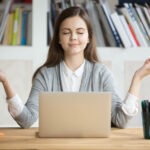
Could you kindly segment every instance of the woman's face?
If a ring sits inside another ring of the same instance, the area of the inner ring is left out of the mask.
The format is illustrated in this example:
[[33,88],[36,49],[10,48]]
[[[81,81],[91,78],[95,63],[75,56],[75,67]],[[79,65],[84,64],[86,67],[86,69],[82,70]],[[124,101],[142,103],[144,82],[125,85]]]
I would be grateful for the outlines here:
[[85,22],[81,17],[77,16],[73,17],[71,17],[64,20],[61,24],[59,34],[59,45],[60,43],[64,51],[65,56],[71,55],[82,54],[83,56],[84,52],[85,47],[86,49],[87,44],[89,41],[88,30]]

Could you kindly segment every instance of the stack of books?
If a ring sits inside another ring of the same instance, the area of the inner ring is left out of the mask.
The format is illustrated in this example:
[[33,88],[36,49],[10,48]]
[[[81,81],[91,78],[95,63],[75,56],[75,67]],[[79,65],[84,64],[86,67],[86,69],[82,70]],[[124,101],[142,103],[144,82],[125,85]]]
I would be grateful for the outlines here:
[[134,0],[135,3],[124,3],[129,1],[125,0],[123,2],[120,0],[121,5],[117,5],[115,10],[112,9],[110,5],[110,1],[108,0],[88,0],[84,1],[74,0],[66,1],[68,0],[49,0],[49,9],[47,17],[48,39],[48,44],[49,44],[52,38],[54,25],[57,16],[62,10],[71,6],[79,6],[86,10],[90,18],[94,31],[94,32],[96,39],[96,43],[98,47],[104,47],[108,46],[115,47],[126,47],[124,48],[133,47],[146,47],[150,46],[150,6],[149,1],[145,0],[146,1]]
[[30,0],[14,0],[16,1],[11,0],[7,0],[5,4],[5,9],[1,10],[0,13],[0,43],[3,45],[32,45],[32,14],[31,5],[32,1]]

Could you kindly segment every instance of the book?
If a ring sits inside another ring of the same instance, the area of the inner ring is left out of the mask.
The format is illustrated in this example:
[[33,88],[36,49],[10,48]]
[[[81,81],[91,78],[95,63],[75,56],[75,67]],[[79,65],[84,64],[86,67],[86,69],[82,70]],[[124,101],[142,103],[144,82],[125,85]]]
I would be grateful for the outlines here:
[[28,16],[27,11],[23,11],[22,25],[22,29],[21,38],[21,45],[26,45],[27,43],[27,14]]
[[11,13],[10,14],[10,18],[9,27],[9,31],[8,44],[11,45],[12,45],[13,32],[14,18],[14,12],[13,12]]
[[97,46],[105,46],[105,41],[104,41],[102,29],[99,21],[97,18],[98,18],[98,15],[95,9],[94,1],[88,1],[86,4],[86,8],[91,21],[94,32],[94,34],[96,38],[96,42]]
[[134,32],[133,28],[130,23],[128,25],[132,35],[138,47],[140,46],[140,44]]
[[0,11],[0,24],[2,20],[3,13],[4,12]]
[[149,37],[144,27],[142,22],[137,13],[135,9],[135,7],[132,7],[134,6],[130,3],[128,4],[137,22],[140,30],[144,36],[147,42],[149,42]]
[[47,43],[49,44],[53,36],[53,30],[52,17],[52,10],[51,6],[52,4],[50,0],[48,6],[47,19],[47,27],[48,31],[47,29],[48,33],[47,31],[48,36],[47,34],[48,39]]
[[135,40],[131,32],[127,21],[125,17],[126,16],[120,15],[119,14],[120,20],[122,23],[123,27],[125,30],[132,45],[134,47],[138,46],[138,45]]
[[132,46],[127,34],[125,31],[121,21],[120,22],[120,18],[118,14],[116,13],[118,12],[115,12],[111,14],[111,18],[117,30],[120,37],[125,48],[131,47]]
[[128,4],[124,4],[125,8],[121,8],[122,13],[126,16],[127,16],[127,17],[129,21],[129,22],[133,28],[135,34],[140,44],[140,46],[148,46],[148,44],[143,34],[142,34],[140,29],[139,28],[138,23],[137,23],[135,18]]
[[10,9],[13,1],[11,0],[7,0],[6,5],[2,18],[0,26],[0,43],[2,41],[3,35],[5,28],[7,20],[7,17]]
[[22,25],[22,19],[23,11],[23,7],[20,7],[19,12],[19,18],[17,19],[19,19],[18,23],[18,27],[17,38],[17,45],[21,45],[21,39]]
[[146,21],[146,19],[143,13],[142,7],[139,5],[135,4],[136,7],[134,8],[136,9],[139,16],[144,26],[149,37],[150,37],[150,29]]
[[27,45],[32,45],[32,12],[30,11],[29,10],[28,15],[27,20],[28,18],[27,25]]
[[113,24],[111,19],[110,16],[111,13],[108,5],[107,1],[103,2],[102,0],[99,0],[99,2],[101,5],[103,11],[105,15],[109,25],[112,31],[114,38],[116,41],[117,48],[118,47],[122,47],[122,43],[120,38],[118,34],[116,28],[115,30],[114,24]]
[[143,8],[145,15],[145,16],[147,20],[148,26],[150,26],[150,11],[148,10],[149,8],[147,7],[150,7],[146,5],[146,7],[143,7]]
[[19,16],[19,10],[18,6],[15,10],[14,21],[13,32],[13,36],[12,45],[16,45],[17,43],[17,34],[18,30]]
[[10,16],[10,14],[7,16],[6,23],[7,21],[4,33],[4,36],[2,41],[2,45],[7,45],[8,44],[9,30]]
[[106,38],[106,40],[108,44],[108,46],[115,47],[116,46],[116,42],[114,38],[113,34],[108,22],[107,21],[107,20],[104,13],[102,9],[102,6],[98,3],[96,3],[96,6],[99,14],[99,18],[101,21],[103,31],[104,30]]
[[124,3],[138,3],[139,4],[150,3],[149,0],[119,0],[119,5],[122,5],[122,7]]

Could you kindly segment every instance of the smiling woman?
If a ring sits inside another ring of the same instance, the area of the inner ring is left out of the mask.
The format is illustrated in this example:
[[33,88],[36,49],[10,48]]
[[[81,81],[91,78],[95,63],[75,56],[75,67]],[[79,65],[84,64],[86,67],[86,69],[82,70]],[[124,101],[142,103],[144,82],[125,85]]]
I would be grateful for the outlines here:
[[8,110],[12,116],[21,127],[26,128],[30,127],[37,119],[38,117],[39,102],[38,101],[39,97],[39,93],[44,91],[55,92],[92,92],[96,91],[103,92],[112,92],[111,113],[111,120],[112,124],[123,129],[127,123],[129,119],[136,115],[138,111],[137,99],[140,87],[141,82],[144,77],[150,74],[150,59],[146,60],[143,66],[136,71],[133,77],[130,88],[124,100],[121,99],[116,91],[114,80],[113,76],[110,70],[103,64],[99,61],[96,52],[95,37],[94,39],[93,31],[89,18],[85,11],[78,7],[71,7],[64,10],[58,17],[55,26],[54,30],[54,34],[49,50],[47,58],[45,62],[42,66],[38,68],[33,77],[33,83],[31,91],[28,99],[25,105],[22,102],[19,96],[15,92],[9,82],[5,74],[0,70],[0,80],[4,87],[7,96]]
[[76,17],[71,17],[64,20],[61,25],[60,27],[59,38],[59,43],[61,46],[63,48],[65,57],[64,58],[65,60],[69,59],[66,57],[74,57],[74,54],[76,58],[78,54],[79,59],[77,60],[82,60],[81,64],[82,62],[83,64],[84,56],[84,51],[86,47],[89,42],[89,37],[87,28],[86,24],[82,18],[78,16],[74,16]]

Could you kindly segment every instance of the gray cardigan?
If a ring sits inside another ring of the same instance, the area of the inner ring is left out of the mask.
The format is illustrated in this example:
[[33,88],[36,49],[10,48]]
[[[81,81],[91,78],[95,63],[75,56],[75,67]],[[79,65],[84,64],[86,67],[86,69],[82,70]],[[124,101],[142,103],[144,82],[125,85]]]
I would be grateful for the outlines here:
[[[85,59],[85,64],[82,78],[79,92],[98,91],[108,91],[112,93],[111,119],[112,123],[112,124],[118,127],[123,128],[124,128],[127,122],[130,118],[130,117],[125,114],[121,109],[123,102],[117,93],[114,84],[114,79],[111,72],[110,71],[104,64],[100,63],[92,63],[86,60]],[[32,88],[28,99],[20,115],[14,118],[19,125],[23,128],[27,128],[31,126],[37,119],[38,117],[39,103],[38,101],[39,93],[43,91],[47,91],[54,92],[58,91],[59,92],[63,91],[63,81],[64,81],[62,73],[63,71],[61,64],[59,64],[54,67],[43,67],[38,73],[35,78],[33,82]]]

